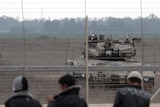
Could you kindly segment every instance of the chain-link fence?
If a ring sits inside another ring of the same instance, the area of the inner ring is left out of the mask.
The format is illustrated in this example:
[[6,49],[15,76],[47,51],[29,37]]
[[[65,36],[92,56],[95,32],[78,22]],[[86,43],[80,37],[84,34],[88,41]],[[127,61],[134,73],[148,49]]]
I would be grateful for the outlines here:
[[[62,71],[62,68],[60,71],[53,69],[54,70],[49,69],[43,70],[37,71],[39,70],[30,70],[26,72],[22,70],[13,71],[9,69],[7,70],[9,71],[1,71],[0,74],[0,84],[1,82],[0,89],[0,100],[2,105],[6,99],[13,94],[12,89],[12,82],[15,77],[19,75],[24,75],[28,78],[29,82],[29,88],[30,92],[34,95],[36,99],[40,100],[41,103],[46,104],[46,96],[48,95],[52,95],[56,94],[60,92],[57,81],[58,81],[59,77],[67,73],[73,74],[76,79],[78,85],[81,85],[81,91],[80,93],[84,99],[85,97],[85,86],[86,88],[85,79],[85,73],[86,72],[77,70],[79,71],[72,70]],[[120,73],[116,73],[119,75],[112,75],[112,77],[108,78],[109,75],[104,75],[106,74],[110,74],[110,72],[108,71],[99,72],[93,71],[88,73],[96,76],[94,77],[90,75],[89,78],[89,103],[92,104],[96,104],[113,103],[115,95],[116,90],[119,88],[126,86],[126,83],[123,78],[120,77],[121,71],[117,71]],[[159,82],[160,74],[158,71],[155,75],[155,78],[154,85],[151,83],[144,82],[144,85],[148,83],[148,86],[145,86],[144,90],[146,91],[152,96],[159,87],[160,81]],[[159,103],[159,99],[160,95],[159,96],[151,102],[158,103]],[[125,75],[124,72],[123,75]],[[111,80],[106,80],[109,79]]]
[[[160,87],[160,75],[159,71],[160,59],[159,55],[160,51],[159,27],[160,23],[159,12],[159,1],[143,1],[141,4],[140,1],[106,1],[100,0],[72,1],[53,1],[47,0],[43,1],[29,1],[21,0],[21,2],[13,1],[0,1],[0,12],[2,16],[0,16],[0,94],[0,104],[3,104],[6,99],[13,94],[12,91],[12,82],[15,77],[19,75],[23,75],[27,77],[29,81],[30,90],[33,95],[44,104],[47,103],[45,97],[49,94],[55,94],[60,92],[57,83],[59,77],[67,73],[72,73],[78,82],[76,83],[82,85],[81,94],[85,99],[86,94],[85,69],[81,66],[85,65],[84,59],[81,63],[79,57],[84,54],[84,41],[85,33],[84,35],[85,22],[84,18],[87,14],[89,18],[88,25],[88,36],[93,34],[95,36],[104,35],[106,39],[102,42],[106,42],[108,38],[113,37],[112,39],[120,41],[122,43],[121,47],[130,46],[130,44],[124,45],[122,40],[129,39],[136,39],[134,46],[136,53],[135,57],[130,58],[128,62],[119,60],[113,61],[99,60],[101,61],[95,61],[95,59],[90,60],[89,66],[95,66],[89,68],[89,103],[93,104],[108,103],[113,103],[115,93],[117,89],[126,86],[127,82],[126,81],[127,74],[131,71],[135,70],[142,71],[142,60],[144,63],[144,90],[148,92],[152,96],[155,91]],[[113,49],[109,47],[107,52],[103,52],[106,51],[103,45],[100,51],[107,56]],[[159,103],[160,95],[152,102]],[[119,52],[121,50],[116,47],[115,52]],[[81,67],[79,68],[72,67],[76,65]],[[144,47],[142,49],[142,42]]]
[[[29,82],[30,90],[34,95],[37,99],[41,101],[41,103],[47,103],[45,99],[48,94],[55,94],[60,92],[57,82],[58,78],[66,73],[70,73],[75,74],[76,79],[78,84],[82,85],[81,95],[85,98],[85,69],[80,67],[81,68],[75,68],[70,65],[64,67],[60,67],[65,65],[68,59],[72,60],[79,61],[77,59],[82,55],[83,47],[83,41],[79,40],[64,40],[60,39],[56,40],[52,39],[48,40],[26,40],[25,45],[26,49],[24,54],[23,48],[24,49],[23,40],[15,40],[5,39],[0,41],[1,63],[1,68],[0,75],[1,81],[0,90],[0,100],[2,105],[6,99],[13,94],[11,88],[12,90],[12,82],[14,78],[18,75],[24,75],[28,78]],[[113,103],[115,93],[117,89],[126,85],[126,76],[130,71],[135,70],[141,71],[141,66],[132,66],[134,67],[126,66],[122,67],[113,66],[103,67],[103,62],[98,70],[95,65],[94,67],[89,67],[89,103],[94,103],[98,104],[103,103]],[[154,54],[158,54],[159,50],[159,46],[151,42],[148,43],[151,43],[145,46],[145,64],[144,71],[151,71],[150,75],[145,74],[145,80],[151,79],[152,83],[144,83],[145,89],[151,96],[159,87],[159,80],[160,76],[159,72],[159,67],[153,65],[159,65],[158,55],[156,58],[156,63],[149,63],[155,61],[150,60],[149,56]],[[141,60],[141,52],[140,45],[136,44],[137,54],[135,58]],[[153,102],[159,103],[159,95]],[[113,62],[117,64],[122,61],[115,61]],[[104,62],[111,63],[112,61],[101,61]],[[81,77],[76,77],[76,72],[77,74]],[[146,39],[147,43],[149,42]],[[154,71],[156,72],[154,75]],[[151,52],[151,54],[148,53]],[[154,80],[154,85],[153,83]]]

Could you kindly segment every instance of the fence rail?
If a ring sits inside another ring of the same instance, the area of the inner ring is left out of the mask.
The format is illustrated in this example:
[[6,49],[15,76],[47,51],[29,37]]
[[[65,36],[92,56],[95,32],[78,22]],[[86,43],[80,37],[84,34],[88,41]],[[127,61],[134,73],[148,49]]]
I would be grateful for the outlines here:
[[[10,71],[28,71],[26,72],[33,71],[43,71],[44,73],[44,70],[50,71],[54,71],[52,72],[57,71],[85,71],[85,67],[83,66],[1,66],[0,69],[0,71],[5,71],[3,72]],[[133,66],[113,67],[115,66],[107,67],[109,66],[105,67],[99,67],[91,66],[93,67],[88,67],[89,71],[106,71],[104,70],[109,71],[132,71],[136,70],[140,71],[142,67],[143,66]],[[151,65],[149,66],[144,66],[143,69],[145,71],[153,71],[160,72],[160,65]]]

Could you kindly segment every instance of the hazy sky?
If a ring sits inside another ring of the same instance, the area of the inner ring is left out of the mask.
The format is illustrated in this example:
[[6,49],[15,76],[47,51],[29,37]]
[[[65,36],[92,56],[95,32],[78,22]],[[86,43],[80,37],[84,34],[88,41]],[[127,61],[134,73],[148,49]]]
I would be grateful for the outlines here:
[[[84,17],[85,15],[85,0],[33,0],[23,0],[24,11],[24,15],[25,19],[42,18],[46,18],[57,19],[67,17],[71,18],[72,17]],[[108,16],[117,17],[130,17],[135,18],[141,15],[140,12],[140,0],[86,0],[86,12],[88,16],[92,18],[94,17],[98,18],[103,17],[110,17]],[[0,0],[0,16],[6,15],[7,16],[17,17],[21,20],[21,0]],[[148,16],[153,13],[159,17],[160,17],[160,0],[142,0],[143,4],[143,15],[144,17]]]

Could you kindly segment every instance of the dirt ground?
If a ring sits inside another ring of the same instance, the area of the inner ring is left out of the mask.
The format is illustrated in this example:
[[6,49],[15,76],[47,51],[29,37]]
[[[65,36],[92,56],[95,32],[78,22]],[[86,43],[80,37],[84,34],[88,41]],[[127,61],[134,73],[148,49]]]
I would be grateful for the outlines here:
[[[0,40],[0,52],[2,56],[1,63],[1,65],[6,66],[19,66],[24,64],[30,66],[36,66],[36,65],[40,66],[55,65],[64,65],[66,61],[67,52],[68,50],[68,59],[73,59],[73,57],[74,55],[74,58],[78,58],[81,54],[83,47],[83,43],[79,41],[70,41],[69,45],[67,40],[29,40],[25,42],[25,50],[23,41],[17,40]],[[67,47],[69,46],[69,48]],[[25,51],[25,55],[24,53]]]
[[[0,40],[0,52],[2,57],[0,62],[2,66],[16,66],[25,65],[32,66],[39,65],[37,66],[54,65],[64,65],[66,61],[66,59],[77,59],[82,54],[83,46],[83,41],[81,40],[54,40],[50,39],[52,40],[27,40],[24,44],[23,40]],[[160,64],[160,56],[159,58],[160,49],[159,44],[160,46],[160,39],[147,39],[149,40],[144,40],[144,61],[145,63],[156,64]],[[136,43],[136,50],[137,55],[136,55],[135,59],[140,60],[142,55],[141,43]]]
[[[23,40],[0,40],[0,50],[1,58],[0,65],[3,66],[24,66],[22,65],[29,66],[53,66],[64,65],[66,61],[66,59],[77,59],[81,55],[83,48],[83,41],[81,40],[31,40],[27,40],[24,44]],[[64,74],[65,72],[60,73],[58,72],[49,72],[45,71],[41,73],[37,72],[33,72],[25,73],[25,75],[29,78],[31,85],[31,90],[37,99],[41,101],[42,103],[46,103],[45,98],[46,95],[58,92],[57,84],[57,80],[59,76]],[[159,65],[160,63],[160,55],[159,57],[160,49],[160,39],[147,39],[144,43],[144,62],[146,63]],[[18,71],[16,72],[0,72],[0,91],[1,89],[0,96],[0,102],[1,104],[12,94],[11,89],[11,84],[14,77],[22,73]],[[98,89],[90,89],[91,101],[89,102],[94,103],[112,103],[113,101],[116,89],[113,90],[109,89],[100,89],[96,88]],[[140,60],[141,60],[141,43],[136,43],[136,47],[137,53],[135,59]],[[154,92],[160,85],[160,75],[158,72],[156,75],[156,85],[154,88]],[[82,88],[82,96],[86,97],[85,96],[85,90],[83,86]],[[159,97],[153,102],[160,103],[159,101],[160,97]],[[56,78],[54,77],[58,75]],[[96,98],[99,97],[98,99]]]

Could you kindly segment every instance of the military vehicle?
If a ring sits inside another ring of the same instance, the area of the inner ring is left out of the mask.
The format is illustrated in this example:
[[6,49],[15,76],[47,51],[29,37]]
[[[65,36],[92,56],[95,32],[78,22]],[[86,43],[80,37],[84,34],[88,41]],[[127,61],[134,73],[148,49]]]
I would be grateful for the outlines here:
[[[129,59],[136,55],[136,51],[134,47],[134,39],[130,40],[129,40],[128,36],[125,40],[113,40],[112,37],[105,39],[105,36],[103,35],[99,35],[99,38],[97,35],[93,35],[93,34],[88,36],[88,55],[89,59],[93,59],[108,60],[124,60]],[[85,51],[84,49],[83,54],[85,57]]]
[[[91,35],[87,38],[89,39],[88,44],[89,44],[88,49],[88,57],[88,66],[91,67],[128,67],[133,67],[142,66],[142,62],[131,59],[136,55],[136,51],[134,47],[134,41],[132,40],[130,41],[127,37],[125,41],[121,40],[114,40],[111,38],[105,40],[104,35],[100,35],[99,38],[95,35]],[[113,71],[103,70],[105,71],[100,71],[94,72],[90,71],[89,74],[89,83],[91,88],[104,85],[106,87],[122,87],[127,85],[127,76],[131,71],[132,70],[120,71]],[[146,89],[152,89],[153,85],[154,87],[155,77],[155,72],[153,71],[143,71],[144,87]],[[77,60],[68,60],[68,64],[72,65],[73,66],[85,66],[85,52],[83,52],[82,56]],[[76,79],[78,81],[86,80],[85,79],[85,74],[81,72],[74,72],[73,75]],[[149,64],[146,65],[149,66]]]
[[[127,85],[127,76],[131,71],[132,70],[120,71],[122,70],[116,71],[111,71],[105,70],[103,71],[89,71],[89,83],[91,88],[104,85],[106,87],[123,87]],[[88,66],[91,67],[125,67],[139,67],[143,64],[139,61],[126,60],[124,61],[116,61],[100,60],[96,60],[90,59],[88,62]],[[144,89],[148,89],[149,90],[153,88],[154,87],[155,77],[155,71],[143,71]],[[70,65],[75,66],[85,66],[85,60],[83,56],[81,56],[78,60],[70,61]],[[76,70],[73,74],[77,81],[82,82],[80,81],[85,80],[85,73],[83,72],[76,72]],[[148,64],[144,65],[147,66],[151,66]]]

